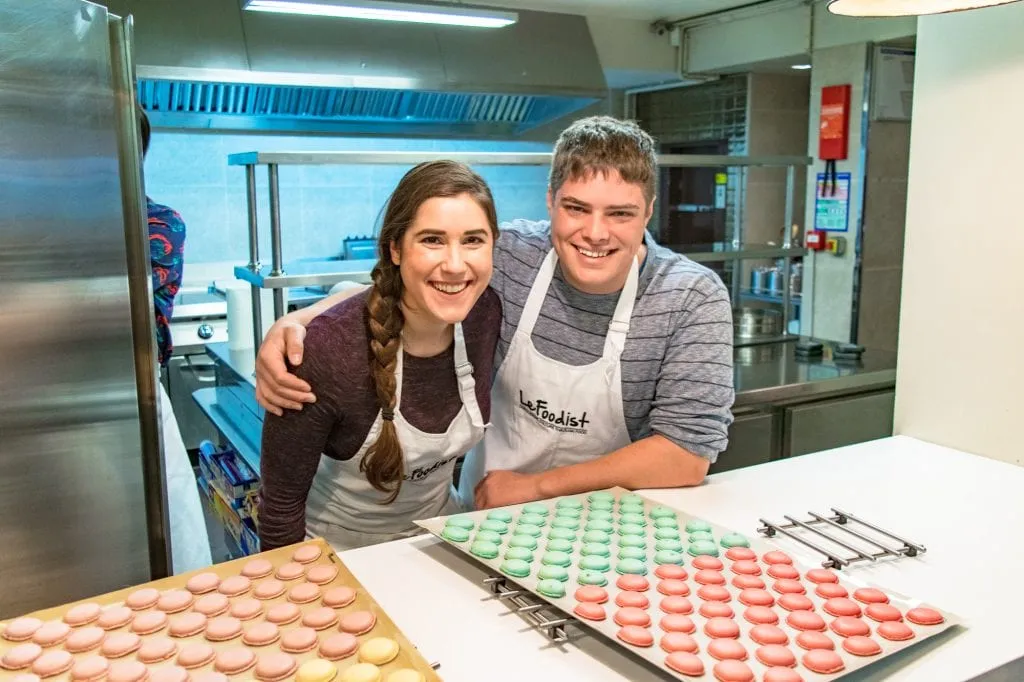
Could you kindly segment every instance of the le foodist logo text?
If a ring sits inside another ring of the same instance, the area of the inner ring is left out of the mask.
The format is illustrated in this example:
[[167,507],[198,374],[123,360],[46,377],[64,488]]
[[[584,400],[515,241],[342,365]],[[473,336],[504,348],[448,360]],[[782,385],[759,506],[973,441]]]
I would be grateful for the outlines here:
[[564,410],[557,410],[551,407],[545,399],[531,400],[526,400],[521,389],[519,395],[519,406],[545,427],[559,431],[586,434],[587,432],[586,426],[590,422],[585,411],[580,415],[576,415],[569,411]]

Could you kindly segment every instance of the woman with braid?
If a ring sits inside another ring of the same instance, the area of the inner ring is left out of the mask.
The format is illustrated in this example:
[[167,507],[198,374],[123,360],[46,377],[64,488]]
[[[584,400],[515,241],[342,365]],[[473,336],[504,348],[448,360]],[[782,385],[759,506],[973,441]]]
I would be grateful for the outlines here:
[[458,506],[449,499],[455,461],[481,440],[489,417],[494,352],[502,314],[497,296],[489,288],[497,221],[492,196],[485,182],[466,166],[452,161],[422,163],[406,173],[387,203],[378,242],[378,258],[368,290],[338,303],[309,326],[303,363],[294,371],[317,389],[317,401],[279,417],[267,412],[262,433],[260,527],[262,551],[321,535],[339,551],[418,534],[414,521],[456,511]]

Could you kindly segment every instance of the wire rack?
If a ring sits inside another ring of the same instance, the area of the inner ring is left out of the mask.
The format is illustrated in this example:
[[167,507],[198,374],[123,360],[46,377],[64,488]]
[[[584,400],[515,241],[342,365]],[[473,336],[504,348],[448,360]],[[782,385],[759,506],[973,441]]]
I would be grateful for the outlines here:
[[[802,521],[788,515],[783,517],[788,523],[776,524],[763,518],[759,519],[762,525],[756,530],[760,535],[770,538],[781,534],[827,557],[821,564],[827,568],[842,569],[858,562],[874,562],[886,558],[898,559],[905,556],[913,557],[926,552],[925,546],[900,536],[852,514],[833,507],[831,515],[827,516],[811,511],[807,512],[810,520]],[[823,546],[822,540],[829,544],[842,548],[847,553],[841,554],[834,547]],[[871,531],[875,536],[870,535],[865,531]]]

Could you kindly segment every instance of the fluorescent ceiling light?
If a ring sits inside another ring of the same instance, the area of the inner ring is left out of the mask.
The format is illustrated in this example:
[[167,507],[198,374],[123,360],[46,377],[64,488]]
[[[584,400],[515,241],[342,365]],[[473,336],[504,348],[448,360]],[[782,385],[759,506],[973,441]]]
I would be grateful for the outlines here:
[[518,13],[486,10],[464,7],[442,6],[388,2],[372,0],[316,0],[310,1],[288,0],[246,0],[244,9],[254,11],[358,19],[449,25],[472,27],[498,28],[517,23]]
[[1019,0],[830,0],[828,7],[829,11],[834,14],[857,17],[885,17],[925,15],[946,13],[1008,4]]
[[791,68],[797,70],[808,70],[812,68],[812,64],[795,64],[797,65],[792,65]]

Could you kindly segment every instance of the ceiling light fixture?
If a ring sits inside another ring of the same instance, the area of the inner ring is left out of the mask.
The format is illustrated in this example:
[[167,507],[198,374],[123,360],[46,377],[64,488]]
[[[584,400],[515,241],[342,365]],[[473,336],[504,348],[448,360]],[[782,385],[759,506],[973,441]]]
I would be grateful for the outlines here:
[[939,14],[1009,4],[1020,0],[830,0],[828,10],[834,14],[855,17],[889,17]]
[[808,70],[812,68],[812,64],[796,64],[791,66],[791,69],[800,70]]
[[401,3],[370,0],[245,0],[244,9],[252,11],[372,20],[435,24],[487,28],[500,28],[516,23],[518,19],[518,13],[486,10],[464,7]]

